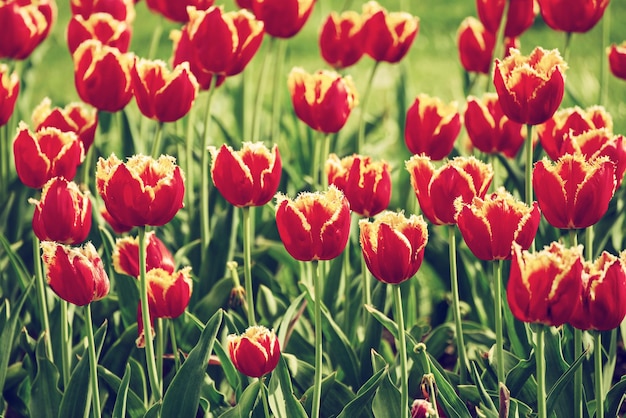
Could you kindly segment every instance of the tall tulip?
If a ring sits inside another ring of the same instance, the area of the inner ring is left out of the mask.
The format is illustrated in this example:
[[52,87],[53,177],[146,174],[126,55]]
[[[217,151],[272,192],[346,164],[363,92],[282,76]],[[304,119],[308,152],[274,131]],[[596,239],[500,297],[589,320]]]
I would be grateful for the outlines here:
[[130,23],[114,19],[110,14],[102,12],[93,14],[86,18],[80,15],[75,15],[71,18],[67,28],[67,35],[68,47],[72,55],[81,43],[89,39],[97,40],[104,44],[115,48],[124,53],[128,51],[130,45],[132,30]]
[[352,11],[346,11],[339,14],[331,12],[324,22],[320,32],[319,41],[320,50],[322,57],[328,64],[337,69],[346,68],[351,66],[358,62],[364,53],[363,44],[364,34],[363,29],[363,19],[359,13]]
[[231,359],[237,370],[249,377],[259,378],[269,373],[276,368],[281,354],[279,340],[274,332],[262,326],[253,326],[246,329],[245,333],[241,335],[231,334],[227,338],[228,351]]
[[608,57],[609,67],[611,72],[614,76],[623,80],[626,80],[626,41],[619,44],[612,44],[608,49]]
[[588,32],[597,24],[604,14],[610,0],[538,0],[542,17],[546,24],[550,27],[555,30],[572,33],[572,32],[581,33]]
[[405,12],[389,12],[383,7],[375,1],[370,1],[363,5],[363,11],[362,15],[364,20],[363,32],[365,33],[364,44],[365,53],[376,61],[382,61],[392,63],[397,63],[406,55],[417,35],[419,30],[419,18]]
[[[517,0],[509,2],[504,31],[504,37],[514,38],[518,37],[528,29],[533,24],[537,11],[535,7],[535,0]],[[490,33],[497,34],[505,8],[506,0],[476,0],[477,15],[486,28]]]
[[[125,274],[132,277],[138,278],[140,274],[139,267],[139,243],[137,237],[126,237],[116,240],[112,256],[112,260],[116,273]],[[149,271],[156,268],[159,268],[171,274],[175,269],[175,261],[173,256],[162,241],[156,235],[154,231],[146,232],[146,270]]]
[[56,5],[53,0],[5,0],[0,5],[0,21],[2,25],[2,31],[0,35],[0,59],[5,58],[21,60],[26,59],[47,37],[56,18]]
[[465,71],[485,74],[489,74],[491,67],[492,60],[496,39],[493,33],[487,30],[479,20],[470,16],[463,20],[457,32],[457,44],[460,61]]
[[290,38],[296,35],[302,28],[310,16],[316,1],[317,0],[250,0],[251,8],[257,19],[263,22],[268,35],[278,38]]

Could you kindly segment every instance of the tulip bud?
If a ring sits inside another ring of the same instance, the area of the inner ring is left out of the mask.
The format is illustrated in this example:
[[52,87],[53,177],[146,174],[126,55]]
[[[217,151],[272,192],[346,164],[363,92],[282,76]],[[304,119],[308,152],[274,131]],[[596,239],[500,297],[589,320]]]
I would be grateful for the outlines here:
[[86,19],[80,15],[74,15],[68,23],[67,34],[68,47],[71,54],[73,54],[81,43],[90,39],[96,40],[105,45],[116,48],[121,52],[128,52],[130,44],[132,30],[129,22],[116,20],[108,13],[99,12],[91,15]]
[[[117,240],[112,256],[115,272],[137,278],[139,277],[139,243],[137,237],[125,237]],[[159,268],[169,273],[173,273],[175,269],[175,264],[174,257],[161,240],[156,235],[153,231],[146,232],[146,270],[149,271],[156,268]]]
[[363,21],[361,15],[353,11],[346,11],[339,15],[335,12],[331,12],[324,23],[321,30],[319,39],[320,51],[323,58],[328,64],[337,69],[346,68],[353,65],[358,62],[364,53],[363,44],[364,37],[363,26]]
[[396,12],[388,13],[386,9],[381,6],[375,1],[370,1],[363,5],[363,13],[364,25],[363,30],[365,34],[364,45],[365,53],[376,61],[383,61],[391,63],[397,63],[405,56],[416,37],[419,29],[419,18],[411,15],[405,12]]
[[609,0],[596,0],[592,1],[586,0],[538,0],[542,17],[546,24],[553,29],[558,31],[569,32],[584,33],[590,30],[597,24],[604,14],[605,10],[609,4]]
[[0,3],[0,22],[2,22],[2,29],[0,35],[0,59],[5,58],[23,60],[30,56],[34,49],[44,41],[49,33],[56,16],[56,6],[53,0],[25,0],[23,1],[4,1]]
[[244,334],[239,336],[232,334],[227,337],[228,350],[230,355],[231,360],[239,372],[249,377],[259,378],[271,372],[277,365],[280,358],[280,345],[275,333],[262,326],[253,326],[248,328]]
[[463,67],[467,72],[475,72],[485,74],[489,74],[495,45],[495,35],[491,32],[487,31],[481,22],[477,19],[473,17],[467,17],[461,24],[457,34],[457,41],[460,60]]
[[619,44],[612,44],[608,49],[608,55],[609,67],[611,71],[614,76],[623,80],[626,80],[626,41]]
[[290,38],[297,34],[302,28],[308,19],[314,7],[316,0],[250,0],[252,10],[258,20],[262,21],[265,27],[265,31],[271,36],[278,38]]

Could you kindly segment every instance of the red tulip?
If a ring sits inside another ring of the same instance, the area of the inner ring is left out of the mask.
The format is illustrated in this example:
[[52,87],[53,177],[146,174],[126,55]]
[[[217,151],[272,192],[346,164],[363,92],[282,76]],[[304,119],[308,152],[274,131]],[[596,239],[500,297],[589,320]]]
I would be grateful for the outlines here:
[[348,200],[340,190],[331,185],[326,192],[306,193],[301,193],[294,201],[281,194],[277,195],[276,216],[276,221],[280,237],[288,253],[294,258],[301,261],[330,260],[340,255],[346,246],[349,235],[351,218]]
[[288,84],[294,109],[297,117],[313,129],[327,134],[338,132],[345,124],[353,107],[357,105],[356,90],[350,77],[344,77],[333,71],[320,70],[313,74],[309,74],[297,66],[289,73]]
[[618,45],[613,43],[608,50],[608,55],[609,67],[611,71],[614,76],[623,80],[626,80],[626,41],[625,41]]
[[98,191],[103,200],[110,215],[120,224],[130,226],[160,226],[169,222],[183,205],[184,189],[183,175],[173,157],[161,155],[157,160],[143,155],[131,156],[125,164],[113,154],[107,159],[100,158],[97,164],[96,183]]
[[45,241],[40,244],[43,251],[42,259],[46,268],[46,279],[51,288],[61,299],[78,306],[83,306],[103,298],[108,294],[110,286],[109,280],[100,257],[94,246],[89,242],[82,247],[71,247],[49,241]]
[[78,244],[83,242],[89,234],[91,226],[92,205],[87,193],[82,193],[76,184],[61,177],[54,177],[45,184],[39,201],[30,200],[35,206],[32,223],[32,227],[35,234],[41,241],[55,241],[65,244]]
[[211,149],[212,158],[211,176],[215,186],[226,200],[237,207],[256,206],[262,206],[271,200],[278,188],[282,171],[282,163],[276,144],[272,147],[271,151],[261,142],[254,143],[244,142],[241,151],[234,151],[230,146],[222,145],[219,150]]
[[533,186],[539,206],[547,221],[554,227],[564,229],[575,229],[588,227],[598,222],[606,212],[616,187],[615,166],[606,156],[587,161],[581,154],[574,155],[566,154],[554,164],[545,158],[536,163],[533,172]]
[[335,12],[331,12],[324,23],[321,30],[319,40],[319,44],[322,57],[328,64],[337,69],[346,68],[353,65],[358,62],[364,53],[363,44],[364,38],[362,29],[363,27],[363,21],[360,15],[353,11],[346,11],[339,15]]
[[470,95],[467,100],[467,107],[464,114],[464,121],[467,132],[473,146],[485,153],[490,154],[501,153],[509,158],[513,158],[517,155],[523,144],[525,139],[525,130],[522,124],[512,121],[503,113],[496,93],[486,93],[479,99]]
[[134,226],[130,225],[125,225],[120,223],[112,217],[108,211],[105,206],[100,208],[100,214],[107,224],[112,228],[114,232],[118,234],[122,234],[128,232],[133,229]]
[[427,418],[433,416],[435,416],[433,408],[431,402],[425,399],[414,399],[411,409],[411,418]]
[[[113,265],[116,272],[133,277],[138,278],[140,274],[139,267],[139,244],[138,237],[125,237],[117,240],[112,256]],[[161,240],[156,235],[153,231],[146,232],[146,271],[159,268],[171,274],[175,271],[175,264],[174,257]]]
[[253,0],[235,0],[235,2],[239,8],[251,10],[252,10],[252,4]]
[[471,203],[474,197],[484,198],[493,177],[493,171],[491,166],[480,161],[473,157],[457,157],[453,159],[436,169],[428,157],[421,155],[413,155],[406,163],[406,167],[410,174],[412,185],[423,213],[430,222],[436,225],[451,225],[456,224],[456,209],[455,205]]
[[[535,0],[516,0],[509,2],[504,33],[504,37],[518,37],[529,28],[533,24],[537,11],[535,7]],[[497,34],[501,22],[506,0],[477,0],[476,4],[478,16],[488,31],[494,34]]]
[[370,1],[363,6],[363,13],[364,25],[363,30],[365,34],[364,45],[365,53],[376,61],[383,61],[393,63],[399,62],[407,53],[418,33],[419,27],[419,18],[411,15],[405,12],[396,12],[388,13],[386,9],[381,6],[375,1]]
[[540,210],[536,202],[530,207],[517,200],[503,188],[500,189],[484,198],[474,197],[471,203],[460,205],[456,219],[458,227],[465,242],[475,256],[479,259],[489,261],[510,259],[512,246],[514,242],[520,245],[522,249],[528,249],[534,240],[541,218]]
[[180,64],[170,71],[165,62],[158,60],[154,61],[135,58],[135,63],[131,70],[132,89],[139,110],[146,117],[162,122],[172,122],[178,120],[187,114],[193,105],[199,87],[195,77],[190,71],[188,62]]
[[601,19],[610,0],[538,0],[542,17],[546,24],[553,29],[558,31],[583,33],[592,29]]
[[461,24],[457,33],[457,42],[460,60],[463,67],[467,72],[475,72],[485,74],[489,74],[495,45],[495,37],[494,33],[487,31],[481,22],[477,19],[473,17],[467,17]]
[[81,142],[86,153],[93,143],[97,127],[98,119],[96,110],[80,102],[76,102],[70,103],[63,108],[56,107],[52,108],[50,99],[46,97],[42,101],[34,110],[32,116],[33,123],[36,131],[40,130],[47,127],[53,127],[65,132],[73,132],[77,134]]
[[509,54],[503,61],[497,60],[494,75],[494,84],[504,114],[513,121],[524,124],[536,125],[545,122],[553,115],[561,103],[563,97],[565,77],[563,72],[567,69],[567,65],[562,59],[558,50],[547,51],[537,46],[528,57],[522,56],[518,50],[510,49]]
[[201,90],[209,90],[216,77],[215,87],[220,86],[226,79],[226,75],[222,74],[215,74],[203,69],[198,57],[198,54],[189,37],[189,28],[187,24],[180,30],[171,30],[170,37],[173,42],[173,50],[172,65],[177,66],[183,63],[187,62],[190,70],[195,76]]
[[232,334],[227,337],[228,350],[232,361],[237,370],[248,377],[259,378],[271,372],[277,366],[281,354],[280,349],[280,345],[275,333],[262,326],[253,326],[248,328],[243,335],[236,335]]
[[166,18],[174,22],[185,23],[189,21],[187,9],[190,6],[198,10],[205,10],[211,7],[215,2],[215,0],[179,0],[175,1],[167,0],[146,0],[146,3],[149,9],[164,16]]
[[434,160],[440,160],[448,156],[452,150],[456,139],[461,129],[461,120],[456,102],[445,104],[438,98],[433,98],[420,93],[407,111],[405,125],[405,143],[412,154],[423,154]]
[[108,13],[116,20],[131,23],[134,19],[135,15],[134,2],[133,0],[70,0],[71,11],[73,15],[79,15],[86,19],[90,16],[97,13]]
[[523,251],[517,243],[513,244],[513,252],[509,278],[507,286],[507,299],[512,313],[518,320],[529,323],[540,323],[552,326],[559,326],[569,321],[579,304],[582,285],[583,264],[582,247],[566,248],[559,243],[554,242],[538,252]]
[[114,19],[110,14],[101,12],[90,15],[87,19],[79,15],[73,15],[68,24],[67,34],[68,47],[72,55],[81,43],[87,40],[92,39],[99,41],[104,45],[110,46],[116,48],[121,52],[127,52],[130,44],[132,29],[130,23]]
[[297,34],[302,28],[308,19],[314,7],[316,0],[251,0],[252,10],[258,20],[263,22],[268,35],[279,38],[290,38]]
[[19,92],[20,86],[19,78],[16,72],[9,73],[9,68],[6,64],[0,63],[0,127],[6,125],[13,113]]
[[56,16],[56,6],[53,0],[5,0],[0,3],[0,55],[0,59],[5,58],[22,60],[30,56],[34,49],[44,41],[49,33]]
[[422,263],[425,249],[428,239],[427,225],[421,216],[412,215],[407,219],[403,214],[386,211],[372,222],[365,219],[359,221],[360,233],[360,242],[364,259],[368,268],[374,277],[383,283],[392,284],[398,284],[409,279],[415,275]]
[[384,161],[374,161],[368,156],[353,155],[341,159],[335,154],[331,154],[326,163],[326,171],[329,183],[335,186],[344,193],[349,202],[352,211],[366,217],[373,217],[388,207],[391,196],[391,182],[389,165]]
[[63,177],[68,180],[72,180],[76,174],[77,168],[84,159],[84,151],[82,143],[74,132],[63,132],[56,128],[44,128],[34,133],[22,122],[18,128],[18,132],[13,144],[16,169],[19,178],[26,186],[36,189],[42,188],[48,180],[54,177]]
[[581,301],[569,322],[573,326],[577,329],[607,331],[619,326],[626,316],[626,304],[620,302],[626,299],[626,267],[625,252],[618,257],[604,251],[595,262],[586,262],[584,266]]
[[80,44],[73,56],[75,76],[75,85],[80,98],[85,102],[100,110],[115,112],[124,108],[132,98],[131,77],[131,70],[135,59],[131,53],[121,53],[118,49],[103,45],[95,40],[87,40]]

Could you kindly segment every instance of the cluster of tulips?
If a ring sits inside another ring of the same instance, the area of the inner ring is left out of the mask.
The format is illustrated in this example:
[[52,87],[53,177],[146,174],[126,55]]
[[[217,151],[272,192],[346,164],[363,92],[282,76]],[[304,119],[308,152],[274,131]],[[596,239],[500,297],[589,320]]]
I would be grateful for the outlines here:
[[[532,26],[539,12],[549,28],[568,34],[589,32],[603,17],[609,0],[476,0],[478,18],[467,17],[456,33],[460,64],[469,74],[488,76],[494,91],[467,97],[465,109],[426,94],[418,94],[405,112],[404,144],[412,156],[403,162],[418,203],[414,214],[390,209],[393,168],[389,162],[364,153],[367,140],[365,116],[376,69],[401,62],[418,36],[420,19],[406,12],[390,12],[375,1],[366,2],[360,11],[330,12],[318,32],[321,57],[332,68],[310,73],[297,66],[282,80],[277,52],[277,88],[289,91],[295,116],[320,136],[310,157],[311,173],[295,195],[290,195],[278,142],[280,105],[272,102],[270,146],[262,139],[264,81],[260,81],[248,139],[238,148],[211,140],[211,98],[230,78],[242,73],[258,52],[266,34],[275,46],[298,34],[310,17],[316,0],[237,0],[238,10],[227,12],[213,0],[146,0],[148,9],[181,26],[171,33],[171,62],[139,57],[129,51],[136,12],[133,0],[71,0],[72,16],[66,30],[67,46],[74,64],[74,86],[81,101],[55,107],[47,97],[36,106],[29,121],[19,120],[10,153],[5,143],[0,148],[0,199],[9,201],[15,176],[32,191],[34,247],[34,280],[43,336],[60,330],[60,348],[44,343],[47,360],[60,356],[60,386],[66,393],[81,384],[73,353],[72,304],[84,309],[89,393],[78,405],[95,417],[112,414],[100,401],[102,380],[119,382],[113,416],[195,416],[201,408],[209,416],[249,416],[258,407],[259,414],[295,417],[331,416],[323,402],[334,375],[329,373],[334,352],[324,352],[324,335],[366,346],[376,364],[382,324],[392,335],[396,365],[377,368],[336,413],[340,416],[368,416],[375,396],[401,417],[504,415],[536,412],[540,418],[548,417],[545,336],[549,329],[572,335],[573,369],[570,375],[575,416],[605,416],[602,332],[617,329],[626,316],[626,251],[616,255],[593,250],[593,228],[605,215],[626,173],[626,144],[623,136],[613,132],[613,119],[602,105],[562,108],[568,65],[559,51],[535,47],[527,56],[521,53],[520,36]],[[294,394],[295,373],[287,367],[288,333],[276,333],[268,320],[259,320],[254,288],[255,207],[272,207],[275,228],[287,254],[301,266],[299,314],[286,315],[281,328],[293,330],[291,320],[305,321],[307,304],[314,349],[311,386],[301,399]],[[447,228],[454,363],[448,378],[439,364],[425,354],[427,347],[406,329],[404,283],[414,278],[424,261],[431,233]],[[133,277],[131,293],[115,292],[116,302],[137,305],[135,347],[146,351],[141,369],[150,384],[142,405],[132,404],[126,375],[104,378],[98,358],[104,336],[93,330],[92,303],[106,299],[120,276]],[[242,212],[243,288],[239,283],[237,265],[227,263],[235,281],[230,308],[223,306],[205,323],[192,314],[194,282],[205,280],[213,246],[210,181],[225,201]],[[19,97],[20,75],[11,64],[26,59],[48,35],[57,15],[54,0],[0,0],[0,26],[14,35],[0,41],[0,95],[0,127],[11,123]],[[483,266],[493,263],[494,346],[485,373],[492,374],[487,392],[466,345],[457,266],[457,228],[466,246]],[[155,122],[153,141],[139,141],[133,156],[97,155],[99,118],[106,113],[123,112],[133,98],[142,116]],[[532,408],[512,399],[508,388],[512,347],[521,326],[532,347],[537,395]],[[183,210],[198,218],[198,262],[173,254],[159,234]],[[359,332],[342,334],[323,302],[324,284],[330,280],[343,282],[344,318],[362,323]],[[188,318],[202,335],[186,358],[177,347],[175,324],[165,333],[162,319]],[[342,158],[330,150],[333,136],[342,131],[356,106],[361,106],[354,152]],[[178,158],[163,153],[165,124],[185,120],[189,127]],[[517,158],[525,146],[523,188],[513,191],[498,167]],[[366,56],[374,61],[366,91],[360,96],[347,69]],[[626,80],[626,42],[607,49],[606,61],[615,77]],[[219,390],[207,383],[206,364],[218,364],[228,383],[229,402],[216,398]],[[569,231],[538,250],[534,242],[543,219],[551,228]],[[60,300],[60,326],[52,327],[44,279]],[[594,391],[583,388],[582,365],[589,349],[594,355]],[[192,117],[198,95],[207,95],[205,123],[198,129]],[[164,339],[168,339],[176,369],[171,380],[163,374]],[[92,244],[94,219],[101,236],[117,234],[112,248]],[[409,383],[420,360],[426,363],[421,394]],[[70,397],[54,405],[59,416],[77,410]],[[392,308],[376,302],[381,285],[392,291]],[[358,288],[361,302],[355,311],[347,307],[352,288]],[[455,388],[472,384],[481,396],[478,402]],[[0,387],[4,386],[9,352],[0,355]],[[352,241],[360,245],[359,266],[350,255]],[[14,332],[2,333],[11,342],[1,346],[12,351]],[[379,330],[373,342],[364,337],[368,328]],[[461,145],[457,139],[464,126],[469,142]],[[577,244],[579,230],[585,230],[585,246]],[[510,260],[508,279],[502,279],[505,260]],[[341,269],[329,268],[328,260],[340,260]],[[393,383],[386,387],[382,375],[392,376]],[[583,400],[596,399],[592,412]]]

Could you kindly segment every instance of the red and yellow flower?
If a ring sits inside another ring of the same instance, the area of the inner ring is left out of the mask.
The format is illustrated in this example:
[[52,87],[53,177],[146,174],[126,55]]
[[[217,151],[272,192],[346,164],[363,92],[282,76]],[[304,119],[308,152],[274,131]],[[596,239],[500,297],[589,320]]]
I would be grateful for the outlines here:
[[70,0],[71,11],[73,15],[79,15],[86,19],[90,16],[97,13],[106,13],[111,15],[116,20],[132,23],[135,17],[134,0]]
[[19,77],[16,72],[9,73],[9,68],[6,64],[0,63],[0,126],[4,126],[10,119],[13,113],[19,92],[20,86]]
[[53,0],[5,0],[0,3],[0,21],[2,25],[0,36],[0,59],[5,58],[20,60],[26,59],[38,45],[46,39],[56,17],[56,6]]
[[[531,27],[538,12],[535,6],[535,0],[518,0],[509,2],[504,32],[504,36],[512,38],[518,37],[529,28]],[[498,31],[506,3],[506,0],[476,0],[477,13],[479,18],[489,32],[496,34]]]
[[231,334],[227,338],[228,350],[231,360],[238,371],[249,377],[259,378],[269,373],[275,369],[280,359],[280,345],[275,333],[262,326],[253,326],[248,328],[244,334],[240,335]]
[[175,1],[167,0],[146,0],[146,4],[150,10],[160,14],[171,21],[182,23],[188,22],[189,18],[187,8],[191,6],[198,10],[205,10],[214,5],[215,0],[179,0]]
[[370,1],[363,5],[363,15],[364,24],[363,28],[364,34],[364,49],[366,54],[376,61],[383,61],[391,63],[397,63],[405,56],[417,36],[419,29],[419,18],[405,12],[389,12],[375,1]]
[[[114,268],[117,273],[124,274],[133,277],[138,278],[140,274],[139,267],[139,242],[138,237],[125,237],[117,240],[112,256]],[[154,231],[146,232],[146,271],[159,268],[171,274],[175,272],[175,261],[172,254],[161,240],[156,235]]]
[[494,33],[488,31],[478,19],[470,16],[463,20],[457,32],[457,43],[460,61],[465,71],[485,74],[489,74],[495,45],[495,37]]
[[611,71],[614,76],[623,80],[626,80],[626,40],[620,44],[612,44],[608,49],[608,57],[609,67]]
[[322,58],[330,65],[336,69],[346,68],[355,64],[360,60],[364,53],[363,44],[363,21],[361,15],[353,11],[346,11],[339,14],[335,12],[331,12],[323,24],[320,32],[319,43]]
[[572,33],[572,32],[581,33],[588,32],[597,24],[604,14],[610,0],[538,0],[542,17],[546,24],[554,30]]
[[251,4],[252,10],[257,19],[263,22],[268,35],[278,38],[291,38],[299,32],[307,21],[314,7],[316,0],[251,0]]
[[101,12],[93,14],[86,18],[80,15],[73,15],[68,24],[67,31],[67,35],[68,47],[72,55],[81,43],[87,40],[92,39],[99,41],[104,45],[110,46],[116,48],[121,52],[127,52],[130,45],[132,30],[130,23],[114,19],[110,14]]

